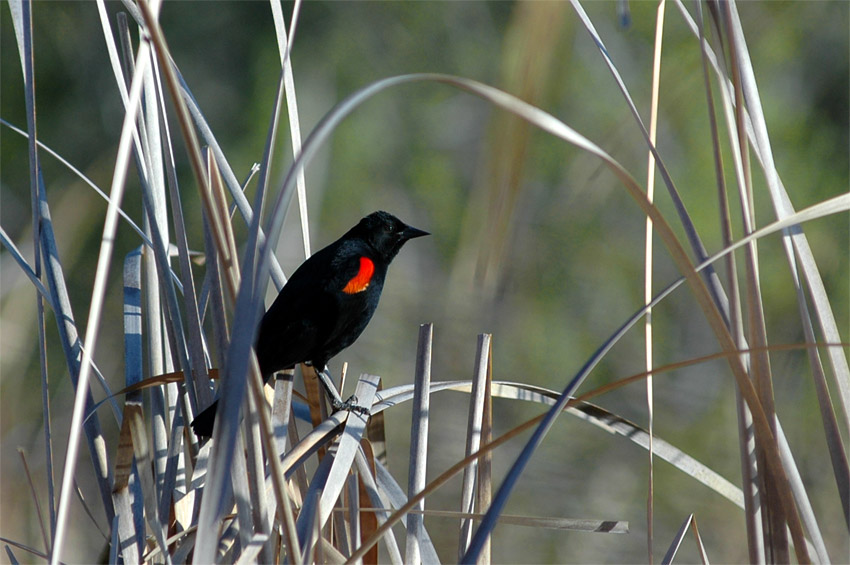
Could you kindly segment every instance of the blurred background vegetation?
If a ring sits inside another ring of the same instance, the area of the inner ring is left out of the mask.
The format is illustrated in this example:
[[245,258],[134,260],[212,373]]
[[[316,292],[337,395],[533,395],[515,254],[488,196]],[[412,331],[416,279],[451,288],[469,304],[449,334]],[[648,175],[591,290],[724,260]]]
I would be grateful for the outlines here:
[[[376,317],[358,342],[330,364],[335,373],[346,360],[352,374],[379,373],[388,387],[412,380],[418,323],[435,323],[434,381],[471,377],[477,333],[494,334],[494,378],[521,381],[560,390],[587,358],[643,302],[643,215],[600,161],[489,107],[481,100],[438,84],[416,83],[382,93],[348,117],[306,172],[313,250],[327,244],[371,210],[386,209],[434,235],[408,246],[394,264]],[[429,71],[460,75],[502,88],[551,113],[610,152],[639,180],[645,178],[647,148],[593,43],[566,2],[305,2],[291,55],[304,135],[332,106],[357,89],[390,75]],[[848,90],[850,3],[838,2],[745,2],[739,6],[780,174],[797,210],[848,190]],[[564,416],[541,448],[511,499],[506,513],[629,520],[632,534],[618,537],[499,526],[492,550],[496,562],[527,560],[556,562],[645,561],[647,454],[633,445]],[[261,157],[279,73],[279,56],[267,2],[165,2],[160,20],[176,60],[240,180]],[[39,138],[107,190],[111,177],[123,115],[94,2],[35,2],[34,37]],[[44,484],[44,452],[33,288],[2,249],[0,313],[0,441],[2,445],[0,535],[36,546],[40,539],[32,500],[23,485],[17,446],[25,450],[37,485]],[[710,253],[721,247],[711,143],[698,45],[673,5],[668,7],[662,70],[658,146]],[[713,362],[656,377],[656,433],[740,485],[733,379],[724,363]],[[832,557],[847,556],[848,538],[833,480],[817,480],[828,459],[805,354],[795,351],[772,354],[779,417],[804,476]],[[62,260],[79,326],[84,328],[106,203],[55,159],[40,154]],[[710,558],[720,563],[748,560],[741,510],[662,462],[656,468],[655,540],[664,549],[687,514],[695,512]],[[615,2],[587,2],[586,8],[647,122],[656,2],[631,2],[631,25],[622,26]],[[33,256],[26,139],[4,126],[0,128],[0,224],[29,258]],[[718,346],[684,286],[655,310],[656,366],[712,353]],[[759,247],[769,340],[776,344],[802,342],[797,305],[780,239],[772,235]],[[839,215],[805,225],[845,342],[848,338],[848,217]],[[96,362],[115,391],[123,386],[120,258],[140,244],[137,234],[121,224]],[[430,475],[440,473],[462,455],[467,396],[448,394],[432,404]],[[23,82],[7,4],[0,11],[0,118],[26,129]],[[55,457],[62,462],[73,395],[60,347],[48,349]],[[619,344],[585,384],[582,391],[643,370],[643,336],[638,328]],[[203,249],[200,205],[183,152],[177,152],[190,248]],[[596,400],[606,408],[640,423],[646,422],[646,388],[639,383]],[[388,412],[390,470],[406,472],[409,409]],[[304,259],[294,205],[277,250],[286,274]],[[455,560],[456,521],[430,517],[426,523],[445,561]],[[493,410],[497,434],[540,410],[497,401]],[[76,560],[92,561],[104,539],[71,534],[69,549]],[[760,226],[775,219],[760,169],[754,172]],[[123,209],[138,222],[142,220],[138,180],[131,175]],[[288,134],[280,136],[273,187],[278,186],[291,159]],[[657,289],[679,276],[660,247],[656,262]],[[455,509],[457,482],[429,501],[427,507]],[[77,477],[84,496],[96,499],[94,486],[84,478],[91,462],[82,454]],[[510,447],[494,456],[496,483],[514,453]],[[681,560],[698,560],[693,545],[685,543]],[[659,188],[657,201],[673,217],[665,191]],[[47,337],[56,344],[54,319],[48,312]],[[82,531],[93,531],[77,504]],[[114,440],[118,430],[106,425],[107,439]],[[238,219],[237,241],[246,233]],[[111,14],[123,7],[110,1]]]

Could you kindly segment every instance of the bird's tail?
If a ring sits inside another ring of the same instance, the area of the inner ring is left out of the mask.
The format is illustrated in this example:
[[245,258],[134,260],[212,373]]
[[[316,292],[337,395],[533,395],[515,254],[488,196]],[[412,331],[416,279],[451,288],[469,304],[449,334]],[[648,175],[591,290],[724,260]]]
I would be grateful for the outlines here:
[[197,415],[190,425],[198,438],[211,437],[212,435],[215,419],[218,400],[216,400],[208,407]]

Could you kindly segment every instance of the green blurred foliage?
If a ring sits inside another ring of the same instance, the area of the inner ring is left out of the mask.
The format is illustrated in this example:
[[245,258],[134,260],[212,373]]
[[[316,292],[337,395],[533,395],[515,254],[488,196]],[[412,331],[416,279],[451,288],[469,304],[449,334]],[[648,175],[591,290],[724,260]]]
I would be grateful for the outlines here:
[[[384,207],[434,235],[409,246],[394,265],[379,312],[363,337],[331,366],[350,361],[352,372],[378,373],[393,387],[412,376],[417,323],[435,322],[434,379],[469,378],[478,332],[494,333],[494,378],[523,381],[558,389],[643,301],[644,219],[613,176],[594,158],[444,85],[417,83],[382,92],[346,119],[306,172],[313,249],[328,243],[365,213]],[[448,72],[503,88],[548,111],[605,149],[645,184],[647,148],[595,46],[567,4],[491,2],[306,2],[302,7],[292,58],[303,135],[345,96],[383,77],[416,72]],[[848,37],[850,5],[844,2],[739,2],[780,176],[797,210],[848,190]],[[508,513],[630,520],[631,536],[567,534],[500,526],[494,545],[496,561],[621,562],[645,560],[646,455],[632,445],[564,417],[532,464],[509,505]],[[261,159],[280,69],[269,5],[263,2],[166,2],[160,20],[176,60],[240,180]],[[36,2],[34,33],[39,137],[106,190],[110,184],[123,111],[108,59],[94,2]],[[33,293],[3,250],[2,261],[2,505],[0,535],[39,546],[32,504],[21,488],[15,445],[26,449],[38,484],[45,484]],[[658,146],[709,253],[721,248],[716,185],[699,48],[674,6],[668,5],[661,84]],[[739,484],[733,381],[724,363],[714,362],[655,377],[656,432]],[[44,152],[41,160],[78,326],[84,328],[106,203]],[[695,511],[711,559],[722,562],[747,560],[743,521],[737,508],[660,462],[656,469],[656,558],[688,514]],[[797,350],[773,356],[778,410],[800,467],[823,479],[827,456],[805,355]],[[614,2],[589,2],[585,6],[647,122],[656,3],[632,2],[632,27],[620,28]],[[655,311],[656,365],[713,353],[718,347],[684,286]],[[0,225],[32,258],[26,141],[0,126]],[[759,248],[769,338],[775,343],[795,343],[803,338],[783,245],[772,235]],[[805,225],[845,340],[849,326],[847,215]],[[114,388],[122,386],[120,259],[140,242],[124,224],[120,227],[97,361]],[[8,5],[0,7],[0,117],[25,128],[23,84]],[[52,317],[48,316],[49,361],[57,457],[63,457],[71,392]],[[584,390],[643,370],[643,339],[639,326],[617,346],[585,385]],[[847,554],[847,538],[831,479],[812,480],[811,494],[834,559]],[[203,249],[200,206],[182,147],[176,150],[191,248]],[[446,413],[431,430],[434,446],[456,446],[466,419],[464,397],[434,408]],[[645,386],[636,385],[596,400],[637,422],[646,422]],[[388,412],[391,463],[395,471],[405,470],[406,411]],[[294,206],[277,252],[287,274],[302,260]],[[775,220],[762,172],[753,165],[758,225]],[[454,560],[454,528],[430,518],[443,560]],[[288,133],[281,129],[273,178],[275,190],[292,159]],[[661,245],[656,245],[656,289],[679,277]],[[74,559],[91,560],[104,542],[96,534],[77,537]],[[124,208],[138,223],[142,219],[138,183],[132,169]],[[537,410],[496,402],[499,427]],[[735,235],[742,234],[733,174],[726,171]],[[656,199],[672,224],[679,225],[663,185],[657,182]],[[94,500],[86,455],[79,466],[83,491]],[[516,448],[496,454],[497,482]],[[432,507],[455,508],[449,492],[431,502]],[[453,461],[438,454],[431,471],[440,472]],[[683,561],[698,559],[692,545],[685,544]],[[109,2],[111,16],[122,9],[118,2]],[[728,147],[725,125],[720,126],[721,143]]]

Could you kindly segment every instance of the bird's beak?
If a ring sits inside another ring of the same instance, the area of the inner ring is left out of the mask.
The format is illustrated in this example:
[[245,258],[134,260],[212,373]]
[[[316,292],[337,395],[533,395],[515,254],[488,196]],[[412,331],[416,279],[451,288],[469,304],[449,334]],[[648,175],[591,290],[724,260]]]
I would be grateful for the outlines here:
[[407,240],[419,237],[430,235],[430,233],[411,226],[407,226],[403,229],[402,234],[405,240]]

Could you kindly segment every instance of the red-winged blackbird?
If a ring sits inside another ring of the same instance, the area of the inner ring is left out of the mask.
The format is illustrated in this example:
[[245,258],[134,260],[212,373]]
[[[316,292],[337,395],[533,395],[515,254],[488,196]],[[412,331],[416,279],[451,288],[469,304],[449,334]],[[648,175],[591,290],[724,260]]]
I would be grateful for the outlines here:
[[[311,363],[322,378],[322,383],[336,408],[357,409],[349,402],[343,403],[323,373],[328,360],[353,343],[366,327],[377,307],[389,264],[407,240],[429,234],[424,231],[407,225],[387,212],[377,211],[364,218],[339,239],[308,258],[291,276],[261,321],[255,347],[261,373],[265,383],[277,371],[291,368],[298,363]],[[198,415],[191,424],[198,437],[211,437],[215,418],[217,400]]]

